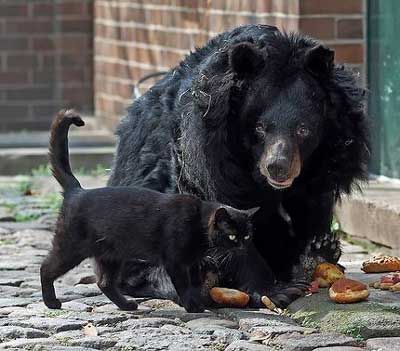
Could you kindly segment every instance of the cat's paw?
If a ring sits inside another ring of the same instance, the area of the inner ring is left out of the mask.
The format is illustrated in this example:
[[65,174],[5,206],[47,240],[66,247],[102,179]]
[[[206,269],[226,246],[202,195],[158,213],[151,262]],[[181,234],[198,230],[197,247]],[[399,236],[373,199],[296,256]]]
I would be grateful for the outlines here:
[[201,303],[193,301],[188,302],[190,303],[185,303],[184,307],[187,312],[192,313],[200,313],[204,312],[205,308],[205,306]]
[[131,300],[119,306],[120,309],[126,311],[132,311],[137,310],[138,306],[137,302]]
[[51,309],[61,309],[62,304],[60,300],[56,299],[52,299],[54,300],[45,300],[44,302],[47,307]]
[[205,308],[200,292],[194,289],[190,289],[182,298],[182,305],[188,313],[199,313],[204,312]]

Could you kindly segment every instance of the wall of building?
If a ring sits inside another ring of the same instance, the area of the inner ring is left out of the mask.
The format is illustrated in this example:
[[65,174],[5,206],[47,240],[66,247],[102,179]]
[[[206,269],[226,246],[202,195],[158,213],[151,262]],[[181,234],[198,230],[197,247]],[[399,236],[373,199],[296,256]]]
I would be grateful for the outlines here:
[[362,71],[364,62],[364,0],[354,0],[321,1],[317,0],[254,0],[250,1],[234,0],[151,0],[113,1],[95,0],[95,110],[103,124],[113,128],[124,113],[127,106],[131,103],[132,85],[144,75],[155,71],[166,70],[174,66],[194,47],[203,45],[209,38],[222,31],[244,23],[264,23],[278,26],[281,30],[292,31],[300,31],[320,39],[336,50],[337,61],[349,64]]
[[74,106],[86,112],[93,111],[93,49],[93,4],[91,0],[1,0],[0,5],[0,131],[48,129],[51,120],[54,112],[62,107],[69,106]]
[[278,26],[281,30],[302,32],[318,38],[336,50],[337,61],[346,63],[363,73],[365,58],[365,19],[365,0],[339,0],[333,1],[301,0],[104,0],[1,0],[0,5],[0,130],[47,129],[54,112],[62,107],[75,107],[84,112],[97,114],[100,125],[113,129],[131,102],[132,85],[144,75],[155,71],[166,70],[174,66],[194,47],[203,45],[209,38],[229,28],[246,23],[264,23]]

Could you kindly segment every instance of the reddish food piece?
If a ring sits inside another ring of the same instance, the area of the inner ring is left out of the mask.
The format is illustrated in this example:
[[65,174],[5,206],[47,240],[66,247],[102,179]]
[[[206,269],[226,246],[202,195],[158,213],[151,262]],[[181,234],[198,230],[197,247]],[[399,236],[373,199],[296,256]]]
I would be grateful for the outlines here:
[[248,304],[249,300],[249,295],[243,292],[234,289],[215,287],[210,290],[210,295],[213,301],[221,305],[227,306],[238,307],[244,307]]
[[368,298],[369,294],[368,287],[367,285],[361,282],[349,279],[343,278],[333,283],[329,290],[329,295],[330,299],[338,303],[352,303],[362,301]]
[[400,273],[390,273],[392,274],[388,274],[381,277],[380,280],[381,283],[388,283],[395,284],[400,282]]
[[389,290],[393,292],[400,292],[400,282],[393,285],[394,286],[389,287]]
[[375,256],[368,260],[363,262],[361,270],[367,273],[372,273],[391,272],[400,271],[400,258],[395,256],[383,255],[379,256]]
[[344,273],[337,267],[339,266],[329,263],[324,263],[318,264],[314,272],[313,276],[313,280],[317,281],[320,288],[321,287],[322,288],[329,287],[336,281],[344,277]]
[[318,281],[312,281],[310,284],[310,285],[307,291],[306,292],[310,294],[314,294],[319,292],[319,285]]

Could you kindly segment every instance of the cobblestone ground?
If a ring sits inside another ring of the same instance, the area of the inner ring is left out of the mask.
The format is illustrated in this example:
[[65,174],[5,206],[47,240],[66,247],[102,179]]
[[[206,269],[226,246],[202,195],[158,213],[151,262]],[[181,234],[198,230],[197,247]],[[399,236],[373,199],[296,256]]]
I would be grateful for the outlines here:
[[[42,304],[39,277],[39,267],[50,246],[54,221],[53,212],[41,205],[41,200],[33,195],[28,198],[22,193],[31,193],[17,184],[15,192],[9,192],[12,182],[7,179],[7,191],[1,190],[0,215],[0,350],[99,350],[226,350],[230,351],[249,350],[340,350],[344,351],[369,350],[400,350],[400,337],[399,295],[373,295],[369,306],[380,306],[381,302],[387,304],[380,309],[390,308],[389,322],[384,319],[374,320],[374,315],[368,316],[376,323],[362,324],[362,329],[339,330],[321,327],[323,321],[310,318],[323,303],[328,303],[329,312],[334,304],[327,302],[326,292],[303,298],[292,304],[291,309],[295,320],[287,314],[279,315],[267,310],[220,309],[198,314],[187,313],[180,307],[168,301],[156,300],[141,300],[138,311],[126,312],[118,310],[87,278],[92,275],[90,261],[86,261],[55,283],[57,295],[63,303],[62,310],[49,310]],[[351,269],[367,256],[362,248],[352,245],[345,245],[344,263]],[[10,222],[15,212],[35,213],[36,220],[28,222]],[[335,324],[334,319],[325,324]],[[13,206],[5,205],[12,202]]]

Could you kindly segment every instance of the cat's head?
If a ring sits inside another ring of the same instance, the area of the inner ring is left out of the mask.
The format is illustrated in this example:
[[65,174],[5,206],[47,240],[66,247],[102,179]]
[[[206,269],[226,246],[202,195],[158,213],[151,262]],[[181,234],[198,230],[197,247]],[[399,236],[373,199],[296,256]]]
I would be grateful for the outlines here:
[[227,249],[245,249],[252,241],[253,234],[252,217],[259,208],[256,208],[248,210],[238,210],[228,206],[221,206],[215,210],[210,218],[209,225],[209,236],[212,246]]

